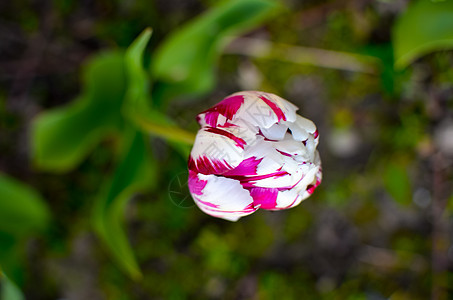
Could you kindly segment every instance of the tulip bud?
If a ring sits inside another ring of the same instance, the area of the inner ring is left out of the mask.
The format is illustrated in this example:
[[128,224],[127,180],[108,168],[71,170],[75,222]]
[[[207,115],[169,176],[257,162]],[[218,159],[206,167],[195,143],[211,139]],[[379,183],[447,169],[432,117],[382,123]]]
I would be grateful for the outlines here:
[[189,190],[198,207],[209,215],[236,222],[240,217],[248,215],[260,208],[268,210],[280,210],[294,207],[311,195],[320,182],[322,177],[320,156],[316,148],[319,139],[317,129],[313,122],[296,114],[297,106],[273,94],[254,91],[245,91],[232,94],[213,107],[199,114],[197,120],[201,127],[197,135],[189,160]]

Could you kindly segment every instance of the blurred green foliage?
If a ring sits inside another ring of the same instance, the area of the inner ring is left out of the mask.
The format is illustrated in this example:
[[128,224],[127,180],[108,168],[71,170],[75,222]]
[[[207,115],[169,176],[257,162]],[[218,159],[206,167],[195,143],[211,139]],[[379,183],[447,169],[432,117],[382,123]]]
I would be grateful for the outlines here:
[[[33,123],[32,144],[35,164],[41,169],[59,172],[72,169],[84,159],[93,148],[108,135],[116,134],[122,144],[119,150],[123,157],[119,159],[119,165],[105,192],[98,198],[94,215],[95,227],[119,264],[133,279],[141,279],[141,274],[126,236],[120,226],[121,218],[127,201],[137,192],[151,186],[156,168],[147,149],[145,136],[136,130],[153,133],[173,141],[173,145],[184,155],[189,151],[177,143],[190,143],[194,140],[192,135],[175,126],[173,122],[158,111],[151,109],[151,104],[156,98],[155,93],[151,97],[150,79],[143,66],[143,54],[152,32],[148,29],[144,31],[130,47],[127,52],[113,51],[96,56],[87,66],[85,73],[85,90],[80,97],[67,107],[44,113]],[[224,2],[205,15],[200,17],[180,32],[175,32],[163,46],[154,59],[153,77],[164,80],[169,80],[181,86],[166,86],[172,96],[206,92],[213,88],[214,78],[213,68],[227,34],[238,33],[259,24],[269,12],[277,7],[274,2],[259,0]],[[184,76],[174,76],[174,71],[182,72]]]
[[410,180],[407,173],[407,168],[404,163],[396,162],[389,162],[385,169],[384,178],[384,184],[386,188],[393,198],[399,203],[403,205],[410,205],[411,203],[412,190],[411,187]]
[[43,230],[47,223],[49,218],[49,213],[47,207],[37,192],[18,181],[0,173],[0,198],[10,200],[0,202],[0,228],[1,232],[10,234],[14,236],[24,236],[36,231]]
[[33,157],[35,164],[39,168],[56,172],[61,172],[71,170],[84,159],[88,154],[106,135],[116,131],[120,131],[123,125],[123,121],[119,110],[125,91],[125,73],[123,63],[123,54],[119,52],[110,52],[99,55],[86,65],[84,80],[85,90],[82,95],[68,106],[43,113],[36,119],[33,125],[32,141]]
[[[50,218],[50,214],[47,206],[41,197],[36,191],[20,182],[4,174],[0,174],[0,271],[7,272],[12,279],[18,283],[23,283],[24,279],[22,268],[25,256],[23,247],[27,239],[34,234],[42,233],[48,224]],[[6,276],[4,278],[7,291],[3,293],[13,293],[13,288]],[[2,273],[0,273],[0,279],[2,279]],[[0,298],[4,300],[9,298]]]
[[128,149],[125,157],[121,161],[116,170],[110,185],[105,192],[100,195],[94,215],[94,223],[97,230],[116,260],[125,270],[129,275],[135,279],[141,278],[141,273],[135,259],[127,238],[121,226],[122,222],[122,218],[127,201],[137,192],[145,190],[150,187],[155,179],[156,168],[153,166],[153,162],[147,149],[146,138],[142,133],[133,130],[130,134],[130,140]]
[[0,273],[0,288],[1,286],[0,299],[3,300],[23,300],[25,299],[19,288],[5,275],[2,273]]
[[151,66],[152,76],[161,83],[157,88],[155,100],[158,105],[173,99],[178,95],[198,95],[208,92],[214,87],[215,81],[214,69],[216,61],[220,55],[222,49],[231,35],[239,34],[243,31],[259,24],[271,13],[279,9],[277,2],[265,0],[234,0],[224,2],[216,8],[188,24],[180,30],[175,32],[156,51]]
[[453,33],[451,29],[453,26],[453,1],[430,1],[418,0],[411,4],[406,12],[399,19],[394,28],[395,67],[402,68],[407,66],[413,61],[421,56],[437,50],[449,49],[453,47]]

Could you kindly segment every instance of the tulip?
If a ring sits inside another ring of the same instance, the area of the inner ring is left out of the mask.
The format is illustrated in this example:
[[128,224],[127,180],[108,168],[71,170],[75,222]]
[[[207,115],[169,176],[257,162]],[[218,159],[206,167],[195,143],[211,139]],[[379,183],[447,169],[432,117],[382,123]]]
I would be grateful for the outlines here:
[[189,190],[197,206],[204,212],[212,216],[232,221],[236,221],[241,217],[251,214],[260,208],[267,210],[280,210],[294,207],[311,195],[321,181],[322,176],[320,156],[316,149],[319,138],[317,129],[313,122],[296,114],[297,107],[291,103],[274,94],[255,91],[245,91],[230,95],[213,107],[199,114],[197,120],[201,127],[197,134],[189,159]]

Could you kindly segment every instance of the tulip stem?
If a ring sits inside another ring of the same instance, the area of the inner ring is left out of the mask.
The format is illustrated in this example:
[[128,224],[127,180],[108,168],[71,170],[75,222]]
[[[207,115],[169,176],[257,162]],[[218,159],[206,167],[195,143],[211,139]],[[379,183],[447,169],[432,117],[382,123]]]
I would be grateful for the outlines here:
[[290,45],[273,43],[262,39],[250,38],[237,38],[225,49],[225,53],[230,54],[239,54],[259,58],[276,60],[293,63],[343,70],[373,74],[378,74],[381,68],[382,62],[376,57],[352,53],[328,50]]
[[183,143],[189,145],[193,145],[195,138],[195,134],[191,132],[185,130],[177,126],[161,120],[155,121],[151,118],[147,118],[143,115],[139,114],[133,119],[139,126],[150,134],[156,136],[161,137],[170,141]]

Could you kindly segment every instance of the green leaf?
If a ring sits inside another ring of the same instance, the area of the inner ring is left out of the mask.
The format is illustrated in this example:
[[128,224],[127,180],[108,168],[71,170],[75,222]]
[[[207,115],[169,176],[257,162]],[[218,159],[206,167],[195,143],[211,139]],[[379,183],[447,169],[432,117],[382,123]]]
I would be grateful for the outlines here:
[[69,170],[76,166],[106,135],[120,130],[123,121],[120,113],[120,109],[125,91],[125,84],[126,80],[124,68],[124,53],[113,51],[95,56],[92,60],[87,63],[84,73],[84,90],[80,97],[66,107],[55,109],[44,113],[35,120],[32,127],[32,151],[34,164],[41,169],[57,172],[61,172]]
[[25,298],[20,290],[5,274],[1,272],[1,268],[0,270],[0,300],[24,300]]
[[390,162],[386,167],[383,178],[385,187],[389,193],[394,199],[398,203],[403,205],[407,205],[411,203],[412,197],[410,180],[408,174],[404,165],[399,163],[394,162]]
[[386,93],[391,96],[396,95],[395,86],[395,80],[400,73],[395,70],[394,65],[394,57],[393,48],[391,43],[386,43],[384,44],[380,44],[366,45],[363,50],[364,53],[368,55],[373,56],[379,59],[381,63],[380,66],[380,73],[382,89]]
[[8,274],[11,279],[17,284],[22,285],[24,281],[23,259],[25,255],[25,238],[23,237],[14,236],[6,232],[0,231],[0,269],[3,269],[4,272]]
[[128,48],[125,54],[125,62],[128,81],[128,86],[126,94],[126,99],[123,108],[126,114],[131,114],[140,113],[142,110],[149,111],[149,97],[150,93],[149,84],[150,81],[147,73],[143,66],[143,61],[144,51],[150,39],[152,32],[151,28],[146,28],[141,34]]
[[125,56],[127,74],[128,76],[128,87],[125,101],[123,107],[123,114],[128,118],[140,129],[151,134],[162,137],[173,142],[192,145],[195,137],[193,133],[184,130],[180,128],[167,116],[160,112],[150,108],[151,98],[150,100],[149,81],[147,73],[143,66],[143,53],[151,35],[151,30],[147,29],[134,41],[128,49]]
[[241,33],[261,23],[271,12],[275,12],[279,6],[274,1],[266,0],[236,0],[232,1],[224,1],[216,7],[187,24],[167,38],[155,54],[152,66],[152,73],[156,80],[160,80],[161,84],[157,86],[154,95],[155,101],[162,102],[177,95],[188,94],[199,94],[209,91],[214,85],[215,81],[214,66],[222,48],[226,44],[228,36]]
[[451,49],[453,46],[453,1],[440,1],[419,0],[412,3],[407,10],[397,21],[393,31],[393,38],[395,58],[395,67],[401,69],[407,66],[414,60],[424,55],[434,51]]
[[10,235],[19,237],[24,236],[45,228],[49,219],[49,213],[48,209],[40,195],[31,188],[20,182],[5,175],[0,174],[0,231]]
[[21,283],[23,280],[23,273],[21,268],[24,251],[24,241],[30,235],[36,233],[45,229],[48,224],[50,218],[50,214],[47,206],[39,194],[34,190],[28,186],[6,175],[0,173],[0,266],[13,278],[16,283]]
[[146,136],[139,132],[134,131],[130,142],[127,148],[124,156],[117,168],[108,189],[97,199],[94,215],[94,221],[95,227],[98,233],[107,246],[114,259],[122,269],[134,279],[141,279],[141,273],[126,235],[122,227],[123,213],[128,200],[136,193],[144,190],[148,188],[152,185],[155,172],[155,164],[153,164],[147,151],[147,140]]

